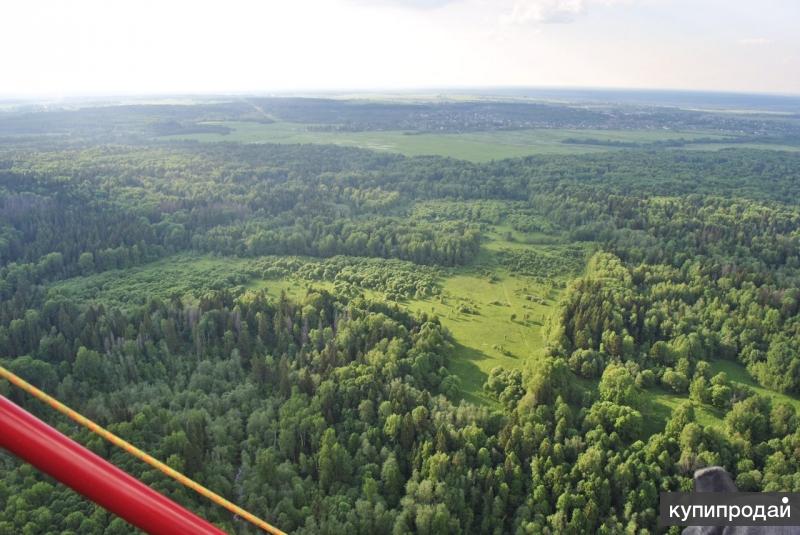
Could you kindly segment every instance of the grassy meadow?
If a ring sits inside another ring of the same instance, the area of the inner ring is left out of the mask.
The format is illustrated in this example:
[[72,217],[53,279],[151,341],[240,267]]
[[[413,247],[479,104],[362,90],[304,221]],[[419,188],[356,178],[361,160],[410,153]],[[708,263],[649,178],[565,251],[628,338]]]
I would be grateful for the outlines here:
[[315,130],[312,125],[285,122],[263,123],[234,121],[210,122],[232,129],[231,133],[202,133],[165,136],[161,139],[188,139],[207,142],[265,143],[303,144],[307,143],[344,145],[403,154],[407,156],[436,155],[477,162],[542,154],[581,154],[616,150],[614,146],[571,143],[563,143],[567,139],[590,139],[605,142],[632,142],[643,143],[683,139],[716,138],[724,137],[698,132],[684,132],[664,130],[635,130],[547,129],[452,133],[412,133],[400,131],[370,131],[352,132]]
[[[510,269],[503,262],[503,255],[511,251],[555,259],[566,255],[570,244],[555,234],[525,233],[500,224],[487,226],[480,254],[467,266],[442,269],[438,281],[438,294],[398,299],[399,304],[411,310],[436,314],[453,336],[454,346],[448,367],[460,378],[463,399],[476,403],[495,407],[497,402],[483,391],[483,386],[492,368],[520,369],[543,354],[548,324],[557,310],[563,287],[573,278],[581,275],[582,269],[567,269],[556,277],[551,273],[533,276]],[[50,294],[125,306],[142,304],[149,295],[166,299],[176,295],[190,301],[209,291],[228,289],[233,291],[264,290],[276,298],[284,291],[290,298],[301,300],[310,289],[336,290],[340,288],[330,280],[308,280],[295,271],[268,277],[264,269],[287,258],[299,264],[325,265],[328,260],[304,257],[273,257],[243,258],[183,253],[137,267],[73,278],[51,285]],[[642,408],[648,432],[658,432],[676,407],[690,398],[656,386],[645,391]],[[729,361],[713,361],[712,373],[726,372],[732,384],[742,384],[777,401],[787,401],[800,410],[800,400],[759,386],[741,364]],[[696,406],[696,418],[701,424],[722,427],[724,412],[708,405]],[[356,291],[371,299],[391,300],[385,291],[348,285],[349,291]],[[597,381],[578,380],[585,389],[596,390]],[[380,265],[390,261],[358,259],[366,265]],[[392,268],[416,269],[413,264],[400,262]],[[591,244],[578,244],[590,255]]]
[[[569,277],[560,277],[555,285],[516,274],[500,265],[498,251],[514,248],[529,249],[545,255],[555,255],[563,245],[531,245],[519,242],[524,236],[503,227],[487,232],[489,239],[483,246],[481,254],[468,266],[443,270],[439,283],[441,289],[438,295],[401,300],[401,305],[413,310],[436,314],[454,337],[455,346],[450,369],[460,377],[465,398],[475,402],[492,403],[483,393],[482,386],[492,368],[500,366],[510,369],[520,368],[543,351],[547,321],[556,309],[562,285]],[[98,301],[121,305],[142,304],[148,295],[165,299],[175,295],[191,300],[206,292],[226,288],[238,291],[266,289],[270,295],[277,296],[284,290],[290,297],[302,298],[309,288],[333,290],[335,285],[329,281],[306,280],[291,274],[275,278],[262,276],[266,258],[249,259],[190,254],[178,254],[142,266],[69,279],[51,286],[50,293],[90,301]],[[358,288],[368,298],[387,299],[385,292],[367,288]],[[307,262],[319,262],[319,259],[302,259]]]

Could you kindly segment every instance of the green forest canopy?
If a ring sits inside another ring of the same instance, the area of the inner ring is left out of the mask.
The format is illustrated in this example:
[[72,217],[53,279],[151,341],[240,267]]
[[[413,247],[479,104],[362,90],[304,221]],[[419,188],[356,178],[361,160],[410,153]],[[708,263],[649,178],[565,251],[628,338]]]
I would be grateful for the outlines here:
[[[737,148],[706,152],[659,145],[620,147],[585,155],[551,155],[478,163],[434,157],[412,157],[339,146],[169,142],[160,137],[199,128],[211,121],[272,121],[247,102],[191,107],[128,107],[0,116],[0,345],[2,364],[152,454],[287,531],[301,533],[648,533],[655,530],[658,491],[690,489],[693,469],[719,463],[732,473],[740,490],[800,491],[797,414],[800,391],[800,154]],[[493,132],[538,127],[608,128],[610,117],[554,109],[376,109],[317,102],[264,101],[257,106],[281,120],[327,126],[326,132],[399,129]],[[132,528],[20,462],[1,454],[0,533],[128,533]],[[57,417],[4,384],[0,391],[118,465],[233,533],[249,529],[230,516]],[[769,143],[790,143],[796,125],[677,112],[652,114],[612,126],[628,130],[666,123]]]

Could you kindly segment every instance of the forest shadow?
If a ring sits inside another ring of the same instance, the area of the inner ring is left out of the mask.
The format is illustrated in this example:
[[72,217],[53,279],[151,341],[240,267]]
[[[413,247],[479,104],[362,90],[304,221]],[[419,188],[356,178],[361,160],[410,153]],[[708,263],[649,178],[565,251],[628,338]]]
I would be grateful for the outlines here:
[[483,394],[483,386],[488,376],[475,362],[491,358],[478,349],[466,346],[459,342],[454,342],[449,362],[449,370],[454,374],[458,376],[461,381],[461,391],[463,399],[478,404],[488,404],[492,401]]
[[[682,403],[690,402],[689,397],[677,395],[659,387],[652,387],[646,390],[640,411],[644,418],[644,425],[643,429],[647,436],[662,432],[673,413]],[[693,403],[695,411],[695,421],[705,426],[712,426],[721,424],[726,412],[708,405]]]
[[645,396],[642,404],[641,411],[643,417],[643,430],[646,437],[661,432],[665,427],[667,422],[672,414],[673,408],[657,399],[649,396]]

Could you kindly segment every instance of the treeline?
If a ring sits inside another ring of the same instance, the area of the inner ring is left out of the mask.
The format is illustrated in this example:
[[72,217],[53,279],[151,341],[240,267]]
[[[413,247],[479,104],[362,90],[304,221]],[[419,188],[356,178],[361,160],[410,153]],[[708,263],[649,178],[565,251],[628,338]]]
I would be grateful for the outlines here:
[[388,300],[396,301],[415,298],[422,298],[438,295],[441,291],[439,280],[441,273],[436,267],[416,265],[394,260],[380,260],[339,256],[319,261],[284,257],[261,259],[255,261],[251,270],[259,270],[265,279],[294,277],[306,281],[325,281],[334,283],[337,293],[349,293],[349,289],[359,290],[368,289],[382,292]]
[[689,139],[684,138],[655,140],[651,141],[625,141],[617,139],[605,139],[588,137],[584,138],[569,137],[562,140],[561,143],[567,144],[590,145],[618,148],[668,148],[683,147],[689,144],[697,144],[730,143],[734,142],[739,143],[755,142],[761,138],[743,138],[693,137]]
[[305,218],[291,227],[271,228],[256,222],[215,228],[191,241],[193,248],[201,251],[252,256],[275,255],[304,255],[326,257],[341,255],[402,259],[424,264],[451,266],[465,264],[477,254],[480,244],[478,231],[462,223],[436,226],[423,223],[409,222],[394,218],[374,217],[354,222],[350,221],[326,220],[322,218]]
[[582,270],[585,264],[586,251],[577,246],[568,248],[561,248],[551,253],[546,253],[542,251],[532,251],[528,249],[515,249],[507,248],[501,249],[498,253],[500,263],[511,271],[530,277],[542,279],[576,275]]
[[31,136],[53,137],[57,143],[69,144],[77,141],[80,145],[116,142],[140,142],[153,136],[195,132],[223,132],[229,129],[215,125],[204,124],[209,121],[233,121],[272,122],[267,116],[251,103],[241,99],[236,101],[200,103],[196,101],[193,105],[171,104],[134,104],[118,105],[114,102],[104,106],[86,105],[76,108],[71,106],[65,107],[29,105],[18,110],[5,110],[0,118],[0,138],[10,138],[17,142]]
[[768,284],[759,285],[737,278],[737,272],[723,268],[716,272],[705,271],[700,261],[687,261],[680,269],[662,265],[625,266],[613,255],[601,252],[592,259],[590,273],[569,287],[554,338],[554,352],[567,358],[573,371],[585,377],[598,377],[611,360],[634,363],[640,374],[649,369],[651,376],[642,375],[642,382],[652,385],[656,379],[669,389],[679,393],[688,393],[693,380],[706,376],[705,372],[698,374],[698,368],[705,369],[711,359],[739,359],[763,385],[780,392],[800,393],[800,360],[790,342],[800,336],[800,290]]
[[638,106],[634,114],[626,107],[587,107],[580,105],[502,99],[494,101],[478,98],[473,100],[412,102],[281,97],[237,98],[226,101],[222,96],[205,101],[195,96],[189,104],[168,104],[75,102],[61,108],[57,106],[20,105],[17,109],[5,110],[0,119],[0,137],[43,135],[96,143],[113,141],[136,142],[147,141],[154,136],[217,130],[218,126],[207,123],[222,121],[271,122],[275,119],[308,125],[310,129],[342,131],[399,130],[410,133],[431,132],[446,132],[450,133],[537,128],[674,131],[678,132],[721,133],[746,139],[798,139],[800,129],[795,116],[771,114],[713,112],[654,106]]

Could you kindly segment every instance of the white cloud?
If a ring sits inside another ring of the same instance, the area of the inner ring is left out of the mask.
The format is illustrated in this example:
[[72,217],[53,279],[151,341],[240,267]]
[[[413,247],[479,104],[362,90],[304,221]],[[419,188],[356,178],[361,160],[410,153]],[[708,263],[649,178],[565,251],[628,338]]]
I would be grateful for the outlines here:
[[417,9],[434,9],[446,6],[447,5],[455,2],[458,0],[351,0],[356,4],[380,6],[386,6]]
[[507,14],[501,19],[508,24],[568,23],[573,21],[578,17],[584,14],[594,5],[608,6],[622,4],[632,4],[637,0],[513,0],[513,4],[509,8]]
[[363,5],[428,10],[449,7],[457,7],[476,8],[499,14],[501,22],[508,24],[551,23],[562,23],[571,22],[577,17],[583,14],[593,5],[606,5],[631,4],[639,0],[348,0],[353,3]]
[[535,23],[548,23],[569,22],[585,10],[585,0],[516,0],[510,12],[504,19],[505,22],[520,24]]
[[772,43],[772,40],[764,37],[753,37],[749,38],[744,38],[739,40],[739,44],[747,46],[759,46],[768,44]]

